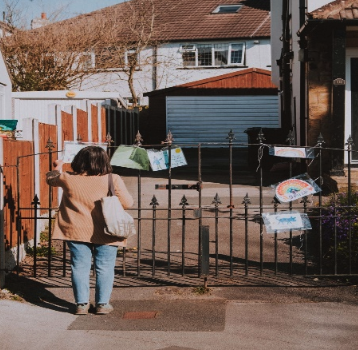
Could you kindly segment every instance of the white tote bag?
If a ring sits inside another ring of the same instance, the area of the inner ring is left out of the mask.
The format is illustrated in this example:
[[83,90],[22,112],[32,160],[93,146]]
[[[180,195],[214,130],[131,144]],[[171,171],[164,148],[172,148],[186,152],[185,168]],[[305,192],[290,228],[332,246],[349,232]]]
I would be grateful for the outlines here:
[[128,238],[136,234],[136,231],[133,217],[126,212],[117,196],[115,194],[112,176],[112,174],[108,174],[108,181],[109,187],[108,196],[101,199],[102,209],[104,218],[106,225],[104,231],[106,234],[122,238]]

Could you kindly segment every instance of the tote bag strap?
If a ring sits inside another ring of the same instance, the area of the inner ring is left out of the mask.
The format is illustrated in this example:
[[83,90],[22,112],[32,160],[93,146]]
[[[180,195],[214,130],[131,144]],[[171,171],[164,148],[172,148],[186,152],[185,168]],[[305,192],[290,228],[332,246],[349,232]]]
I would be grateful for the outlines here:
[[108,176],[108,196],[113,196],[115,195],[115,191],[113,182],[112,173],[109,173]]

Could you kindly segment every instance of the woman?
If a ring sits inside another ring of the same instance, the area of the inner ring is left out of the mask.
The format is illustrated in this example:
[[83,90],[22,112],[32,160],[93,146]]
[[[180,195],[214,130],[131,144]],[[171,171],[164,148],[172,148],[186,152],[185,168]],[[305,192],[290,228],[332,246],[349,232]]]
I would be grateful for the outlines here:
[[[113,310],[109,302],[113,287],[114,275],[114,270],[118,246],[126,246],[126,241],[104,234],[105,223],[101,207],[101,198],[107,196],[108,190],[108,175],[112,170],[107,154],[102,147],[89,146],[80,150],[74,158],[71,164],[73,172],[67,172],[61,173],[63,162],[59,160],[54,161],[54,170],[47,173],[47,183],[52,186],[63,188],[63,193],[53,232],[52,238],[67,241],[71,256],[72,283],[75,301],[77,305],[75,315],[87,315],[90,305],[89,301],[90,291],[89,283],[92,255],[96,274],[95,296],[96,314],[107,314]],[[133,199],[120,176],[113,174],[112,176],[116,194],[125,208],[132,207]]]

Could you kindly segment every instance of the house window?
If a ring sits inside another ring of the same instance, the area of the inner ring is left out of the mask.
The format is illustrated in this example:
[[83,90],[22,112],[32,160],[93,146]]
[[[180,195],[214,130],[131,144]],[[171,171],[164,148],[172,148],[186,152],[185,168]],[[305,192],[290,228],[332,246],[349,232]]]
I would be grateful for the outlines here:
[[213,65],[212,54],[212,45],[198,45],[198,49],[197,47],[198,53],[198,66],[211,66]]
[[200,44],[182,45],[180,50],[182,54],[183,63],[184,67],[216,67],[220,66],[241,65],[243,64],[244,52],[244,43],[238,43],[232,44],[226,43],[224,44]]
[[113,69],[120,68],[125,69],[126,67],[139,65],[139,55],[135,49],[132,49],[125,51],[121,48],[111,47],[105,48],[97,49],[95,53],[95,68],[100,69]]
[[137,65],[139,64],[139,56],[135,49],[132,49],[125,52],[125,64],[128,68],[128,66]]
[[80,69],[85,70],[89,70],[93,68],[94,66],[94,61],[91,52],[84,52],[79,58],[79,60],[78,65]]
[[236,13],[240,10],[241,6],[242,5],[221,5],[217,7],[212,13],[217,14],[225,14]]

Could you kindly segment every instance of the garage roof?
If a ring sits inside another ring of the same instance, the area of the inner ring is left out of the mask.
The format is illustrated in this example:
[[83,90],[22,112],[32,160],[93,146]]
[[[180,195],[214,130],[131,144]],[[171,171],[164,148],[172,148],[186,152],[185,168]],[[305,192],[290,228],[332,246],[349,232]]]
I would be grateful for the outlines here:
[[187,83],[164,89],[152,91],[144,94],[146,96],[151,96],[177,90],[190,89],[261,89],[269,89],[278,90],[277,86],[272,83],[271,78],[271,71],[255,68],[250,68],[222,75]]

